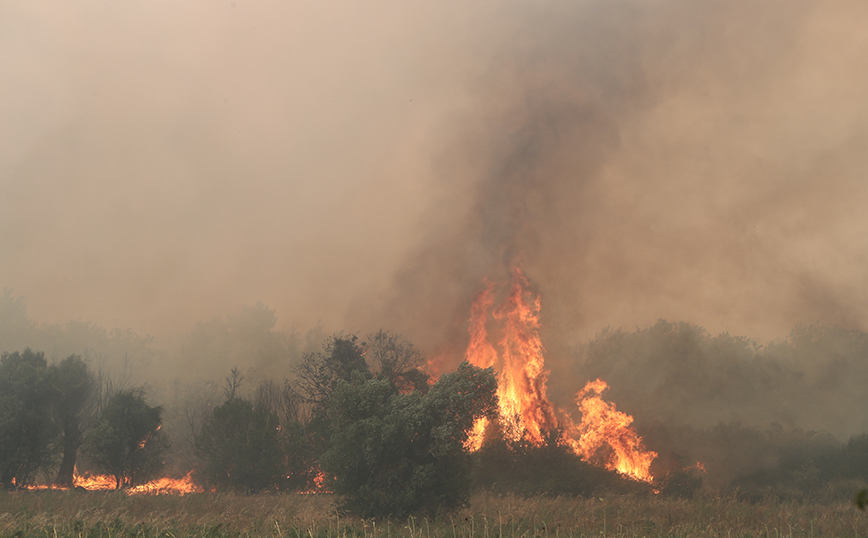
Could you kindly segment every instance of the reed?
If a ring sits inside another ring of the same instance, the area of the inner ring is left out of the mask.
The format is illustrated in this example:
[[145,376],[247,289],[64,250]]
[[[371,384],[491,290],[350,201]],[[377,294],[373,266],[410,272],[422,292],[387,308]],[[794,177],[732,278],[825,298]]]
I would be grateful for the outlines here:
[[258,537],[287,538],[398,538],[435,538],[686,537],[730,536],[735,537],[843,537],[868,535],[868,513],[861,513],[846,501],[823,502],[783,501],[772,498],[752,503],[732,497],[685,500],[636,495],[599,498],[527,498],[477,493],[466,509],[429,518],[373,521],[339,513],[334,497],[327,495],[274,495],[192,494],[181,497],[166,495],[129,495],[113,492],[42,491],[38,492],[0,492],[0,536],[22,538],[243,538]]

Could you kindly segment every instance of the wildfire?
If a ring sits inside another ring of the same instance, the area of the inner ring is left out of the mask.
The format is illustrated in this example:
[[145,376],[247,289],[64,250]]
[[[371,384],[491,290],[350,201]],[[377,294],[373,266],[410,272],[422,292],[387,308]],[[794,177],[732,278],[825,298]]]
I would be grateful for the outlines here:
[[[540,302],[538,297],[529,301],[523,289],[529,284],[520,269],[515,269],[511,292],[501,307],[494,310],[493,318],[502,322],[502,336],[500,342],[500,355],[489,341],[487,327],[488,310],[494,305],[493,284],[489,283],[476,300],[471,310],[470,329],[470,340],[466,354],[467,361],[482,368],[494,367],[498,372],[498,394],[500,409],[500,424],[504,437],[515,442],[525,436],[534,444],[544,443],[544,433],[558,427],[553,407],[546,395],[546,384],[548,373],[544,368],[543,347],[538,335]],[[474,428],[474,434],[471,438],[477,449],[481,444],[486,425],[478,423]]]
[[630,426],[634,418],[615,409],[615,405],[604,401],[600,395],[608,386],[605,381],[598,379],[587,384],[577,395],[577,402],[582,414],[582,422],[577,426],[573,425],[570,429],[571,437],[567,441],[575,453],[592,462],[599,461],[604,467],[646,482],[652,482],[653,478],[649,471],[650,465],[657,455],[654,451],[645,451],[642,439]]
[[200,493],[204,492],[204,488],[195,484],[192,478],[193,471],[181,478],[177,479],[165,477],[157,479],[141,485],[132,487],[124,491],[130,495],[143,493],[158,494],[170,494],[183,495],[191,493]]
[[76,470],[76,472],[73,477],[73,485],[76,487],[80,487],[89,490],[112,490],[116,488],[116,482],[114,477],[107,475],[97,475],[87,474],[81,477]]
[[[510,292],[501,306],[495,308],[494,284],[488,282],[473,304],[470,319],[470,340],[466,353],[467,360],[474,365],[485,368],[494,366],[497,372],[500,413],[498,423],[505,438],[512,441],[524,439],[538,446],[544,444],[546,434],[558,428],[558,416],[547,395],[546,385],[549,373],[544,364],[544,350],[538,333],[539,327],[540,298],[525,291],[529,283],[520,269],[514,268]],[[618,472],[634,479],[651,483],[653,479],[649,469],[657,454],[644,448],[642,439],[631,426],[633,419],[599,397],[608,385],[600,379],[587,384],[577,395],[577,403],[582,415],[582,421],[577,425],[564,413],[561,441],[586,461]],[[472,452],[482,447],[489,424],[486,419],[479,419],[470,433],[466,446]],[[488,311],[499,324],[501,335],[497,349],[490,343],[488,331]]]
[[[195,484],[192,477],[193,471],[190,471],[187,475],[181,478],[175,478],[163,477],[144,484],[123,489],[127,495],[143,494],[167,494],[184,495],[190,493],[199,493],[204,492],[203,488]],[[87,474],[83,476],[76,471],[73,477],[73,487],[85,489],[91,491],[107,491],[116,489],[116,482],[114,476]],[[34,490],[67,490],[67,487],[54,485],[37,484],[24,486],[23,489]]]
[[313,486],[305,491],[298,492],[304,495],[312,494],[333,493],[326,487],[325,482],[327,477],[325,473],[317,468],[317,472],[313,479],[312,478]]

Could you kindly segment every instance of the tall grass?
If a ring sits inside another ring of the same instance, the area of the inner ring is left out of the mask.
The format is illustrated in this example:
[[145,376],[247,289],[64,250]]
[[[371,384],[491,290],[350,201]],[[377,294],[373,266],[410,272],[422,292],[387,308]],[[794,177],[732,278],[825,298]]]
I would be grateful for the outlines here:
[[648,496],[614,496],[603,498],[527,498],[481,494],[474,496],[469,507],[457,512],[440,514],[433,518],[410,518],[406,520],[367,520],[337,513],[334,497],[326,495],[265,495],[249,496],[205,493],[184,496],[148,495],[128,496],[120,492],[0,492],[0,537],[79,538],[232,538],[269,536],[275,538],[381,538],[404,537],[418,538],[607,537],[773,537],[868,536],[868,513],[858,512],[848,501],[813,503],[767,499],[755,504],[730,498],[679,500]]

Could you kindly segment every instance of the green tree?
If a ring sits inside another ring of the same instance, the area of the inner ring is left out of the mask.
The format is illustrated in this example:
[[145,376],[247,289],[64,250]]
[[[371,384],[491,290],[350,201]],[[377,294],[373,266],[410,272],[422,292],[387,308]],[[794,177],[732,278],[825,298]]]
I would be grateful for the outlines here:
[[52,405],[55,395],[49,377],[49,370],[43,353],[31,351],[28,347],[24,352],[4,353],[0,357],[0,484],[9,489],[14,483],[20,485],[30,482],[38,470],[46,468],[50,464],[54,452],[57,428],[52,418]]
[[279,435],[279,422],[276,414],[261,405],[255,406],[246,400],[236,397],[215,408],[211,416],[204,425],[196,441],[197,451],[204,463],[202,470],[206,479],[221,491],[230,490],[254,492],[273,487],[283,480],[283,457]]
[[71,355],[52,368],[52,375],[55,387],[54,414],[62,434],[62,459],[55,482],[68,487],[72,485],[78,451],[82,442],[84,430],[93,424],[97,412],[93,396],[96,381],[86,362],[80,356]]
[[329,400],[328,414],[333,432],[328,449],[321,459],[322,468],[335,479],[334,492],[344,495],[345,507],[364,516],[402,516],[421,511],[432,513],[441,508],[451,509],[466,503],[470,492],[470,459],[463,447],[474,421],[483,416],[494,417],[497,409],[496,380],[492,369],[483,370],[463,361],[456,372],[444,374],[425,396],[417,391],[402,395],[387,380],[366,378],[360,371],[352,375],[350,381],[339,381]]
[[96,425],[87,435],[82,448],[85,454],[98,466],[115,477],[118,490],[123,485],[136,485],[144,483],[158,475],[164,465],[163,458],[170,446],[164,433],[160,431],[162,408],[147,405],[142,389],[122,390],[110,398]]

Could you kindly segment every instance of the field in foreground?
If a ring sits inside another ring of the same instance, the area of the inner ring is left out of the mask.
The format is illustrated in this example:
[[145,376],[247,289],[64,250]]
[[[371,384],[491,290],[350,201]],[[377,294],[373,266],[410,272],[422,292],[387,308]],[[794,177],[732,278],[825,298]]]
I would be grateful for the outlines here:
[[848,502],[821,504],[767,500],[754,504],[733,499],[707,499],[681,500],[628,496],[586,499],[566,498],[522,498],[510,496],[475,495],[469,507],[454,514],[397,521],[373,521],[337,514],[334,497],[327,495],[267,495],[249,496],[207,493],[182,496],[131,495],[115,492],[0,492],[0,537],[148,538],[153,537],[179,538],[186,537],[209,538],[270,536],[275,538],[390,537],[542,537],[579,536],[634,537],[691,537],[726,536],[741,537],[838,536],[868,536],[868,513],[861,513]]

